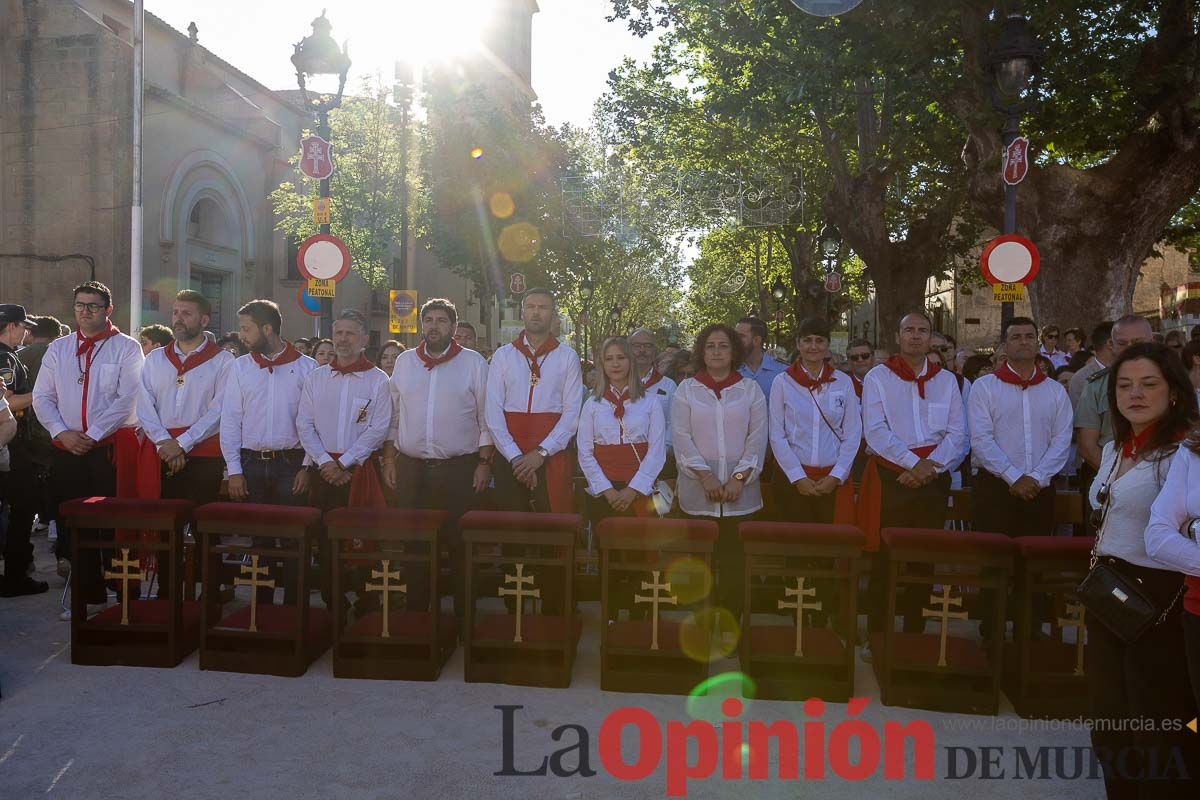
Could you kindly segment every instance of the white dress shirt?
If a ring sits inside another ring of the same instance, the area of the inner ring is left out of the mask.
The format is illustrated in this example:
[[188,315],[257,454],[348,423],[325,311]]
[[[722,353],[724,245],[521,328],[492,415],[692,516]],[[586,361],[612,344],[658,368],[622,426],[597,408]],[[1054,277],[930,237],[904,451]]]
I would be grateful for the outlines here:
[[317,368],[316,362],[308,356],[270,370],[260,367],[251,353],[236,359],[229,368],[223,395],[220,427],[221,447],[230,475],[242,475],[241,450],[270,451],[296,449],[301,447],[296,421],[305,376]]
[[331,454],[340,454],[337,460],[346,469],[365,462],[385,442],[392,417],[392,401],[388,375],[377,367],[358,372],[342,373],[333,372],[332,363],[319,367],[305,375],[297,415],[297,430],[301,443],[310,459],[320,466],[334,460]]
[[[681,508],[687,514],[699,516],[740,516],[753,513],[762,507],[760,479],[768,441],[767,402],[756,380],[745,379],[723,390],[719,400],[711,389],[691,377],[680,384],[672,401],[672,419],[674,450],[679,472],[677,490]],[[707,470],[724,485],[734,473],[747,470],[752,471],[737,501],[733,503],[713,503],[707,499],[698,474]]]
[[[676,382],[669,377],[661,376],[659,380],[651,387],[646,388],[646,394],[659,400],[663,411],[666,428],[666,447],[669,451],[672,447],[672,437],[670,417],[671,403],[678,386]],[[644,387],[651,373],[641,376]]]
[[[1098,533],[1097,552],[1101,555],[1113,556],[1137,565],[1157,569],[1163,566],[1148,553],[1146,532],[1150,523],[1152,506],[1162,493],[1171,463],[1169,458],[1157,462],[1151,459],[1140,460],[1121,477],[1110,481],[1108,508]],[[1098,491],[1115,474],[1113,467],[1120,454],[1120,447],[1109,441],[1103,448],[1101,463],[1089,493],[1089,500],[1092,508],[1101,508]]]
[[231,353],[220,348],[211,334],[206,333],[202,344],[185,356],[174,341],[169,344],[186,368],[189,359],[197,358],[211,348],[216,348],[219,352],[203,364],[184,373],[182,386],[178,385],[178,371],[167,355],[167,347],[157,348],[148,355],[143,366],[137,402],[138,423],[151,442],[157,444],[172,438],[169,429],[188,428],[176,438],[184,452],[189,452],[197,444],[217,434],[219,430],[223,390],[229,365],[236,359]]
[[1046,488],[1067,462],[1073,431],[1073,411],[1068,393],[1057,381],[1047,379],[1024,390],[1018,385],[1006,383],[993,374],[983,376],[976,382],[969,401],[968,418],[972,456],[974,464],[1011,485],[1025,474],[1037,480],[1041,487]]
[[1200,458],[1184,444],[1178,449],[1171,463],[1162,489],[1152,505],[1150,520],[1144,535],[1147,554],[1163,567],[1181,572],[1190,576],[1200,576],[1200,543],[1185,536],[1182,529],[1191,521],[1200,518]]
[[414,348],[399,355],[389,384],[394,411],[388,437],[404,455],[417,459],[446,459],[477,453],[481,447],[492,445],[492,438],[487,426],[485,406],[489,364],[478,352],[465,348],[450,360],[427,370]]
[[771,450],[791,484],[806,477],[803,467],[832,467],[831,475],[843,484],[848,480],[862,437],[861,411],[851,378],[843,372],[834,371],[834,383],[824,383],[812,392],[798,383],[786,372],[773,382],[769,402],[769,426]]
[[[921,398],[915,381],[906,381],[896,375],[885,365],[878,365],[871,370],[864,380],[863,405],[864,436],[871,452],[905,469],[911,469],[921,459],[910,450],[923,446],[937,445],[929,457],[943,473],[962,460],[967,441],[964,408],[957,382],[952,373],[943,370],[924,384],[925,398]],[[917,375],[924,375],[929,366],[927,360]]]
[[529,360],[511,344],[500,347],[493,355],[489,369],[486,396],[486,421],[494,444],[504,458],[510,462],[523,455],[508,429],[505,412],[562,414],[560,420],[540,444],[551,456],[565,449],[575,434],[579,420],[582,379],[578,355],[561,341],[557,348],[540,358],[540,379],[536,385],[532,384]]
[[618,421],[614,414],[615,407],[609,400],[589,398],[584,404],[581,412],[576,440],[580,465],[588,484],[587,491],[593,496],[597,496],[614,487],[593,454],[595,445],[625,445],[647,443],[647,453],[628,486],[645,496],[652,494],[655,482],[665,463],[666,453],[666,429],[660,401],[650,396],[644,396],[634,401],[626,401],[624,405],[624,417]]
[[[96,344],[91,354],[91,365],[87,367],[86,356],[77,356],[78,339],[76,333],[64,336],[48,344],[33,391],[33,408],[38,420],[53,438],[67,430],[81,432],[96,442],[108,439],[118,428],[136,426],[135,408],[144,358],[138,341],[119,333]],[[86,386],[79,380],[86,373]],[[87,422],[85,430],[83,420],[85,413]],[[87,392],[85,409],[84,388]]]

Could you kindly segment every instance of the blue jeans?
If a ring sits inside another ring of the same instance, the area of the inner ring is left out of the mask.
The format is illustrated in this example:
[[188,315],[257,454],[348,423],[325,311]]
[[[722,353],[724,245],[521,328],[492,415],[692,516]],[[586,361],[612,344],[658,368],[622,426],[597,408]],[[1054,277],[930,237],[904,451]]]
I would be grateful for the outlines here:
[[[292,489],[296,476],[302,467],[304,452],[300,450],[291,451],[268,460],[261,459],[250,451],[242,450],[242,467],[248,494],[246,502],[260,504],[285,505],[308,505],[308,496],[295,496]],[[295,604],[297,581],[297,561],[284,560],[272,564],[270,577],[275,580],[275,585],[284,587],[284,605]],[[281,541],[272,537],[252,537],[255,547],[281,547]],[[275,590],[269,588],[258,588],[258,600],[259,604],[272,604]],[[299,564],[307,565],[307,557],[301,557]]]

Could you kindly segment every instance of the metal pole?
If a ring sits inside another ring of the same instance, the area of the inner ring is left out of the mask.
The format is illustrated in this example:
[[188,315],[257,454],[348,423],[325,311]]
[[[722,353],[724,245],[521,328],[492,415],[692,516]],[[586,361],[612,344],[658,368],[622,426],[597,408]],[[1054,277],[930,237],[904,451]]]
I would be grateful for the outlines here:
[[[1004,211],[1003,234],[1012,234],[1016,232],[1016,187],[1005,182],[1004,187]],[[1019,135],[1020,120],[1017,110],[1010,110],[1003,133],[1003,144],[1006,149]],[[1001,308],[1001,328],[1015,316],[1014,304],[1010,302],[1003,302]]]
[[[333,300],[329,298],[320,298],[321,309],[319,337],[328,338],[332,336],[333,313]],[[328,118],[328,110],[322,106],[318,113],[318,136],[325,140],[330,142],[330,134]],[[324,198],[330,198],[330,178],[320,180],[319,197]],[[325,234],[330,234],[331,227],[329,223],[320,224],[320,233]]]
[[133,25],[132,138],[131,156],[132,160],[131,245],[130,260],[130,334],[134,336],[141,325],[143,282],[143,251],[142,153],[143,83],[144,0],[135,0]]

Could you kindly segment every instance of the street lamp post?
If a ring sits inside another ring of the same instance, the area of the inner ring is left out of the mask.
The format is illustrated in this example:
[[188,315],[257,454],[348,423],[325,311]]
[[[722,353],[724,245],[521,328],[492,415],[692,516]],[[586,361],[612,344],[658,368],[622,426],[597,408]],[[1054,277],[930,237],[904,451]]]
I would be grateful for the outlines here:
[[610,312],[610,319],[612,335],[616,335],[620,329],[620,320],[622,309],[619,305],[614,305]]
[[400,252],[398,262],[392,265],[398,268],[391,277],[389,289],[415,288],[415,281],[410,273],[412,266],[409,260],[409,185],[408,181],[409,159],[409,131],[411,107],[414,94],[415,76],[413,64],[406,60],[396,60],[394,67],[394,98],[400,112],[401,156],[400,170],[401,174],[400,191],[401,213]]
[[[1033,34],[1024,15],[1020,13],[1010,13],[1004,21],[1000,37],[989,53],[989,68],[995,80],[991,88],[993,107],[1005,116],[1005,125],[1002,131],[1002,141],[1006,149],[1019,137],[1021,117],[1030,108],[1023,96],[1044,59],[1045,49]],[[1003,235],[1016,233],[1016,186],[1005,182]],[[1001,309],[1002,326],[1014,316],[1014,303],[1004,302]]]
[[[825,262],[825,275],[827,282],[836,269],[838,256],[842,245],[842,238],[836,226],[831,222],[826,222],[819,236],[820,246]],[[826,289],[827,301],[827,318],[832,326],[832,293]]]
[[771,294],[775,301],[776,341],[777,346],[782,345],[782,323],[781,304],[785,297],[787,292],[785,284],[780,276],[776,276],[771,288]]
[[[340,48],[331,36],[332,26],[324,13],[312,22],[313,33],[295,45],[291,60],[296,69],[297,82],[303,96],[305,106],[316,114],[318,123],[317,135],[327,141],[331,140],[328,117],[330,111],[340,106],[351,62],[347,52]],[[337,75],[339,81],[336,96],[318,93],[310,96],[306,83],[308,78],[316,75]],[[321,336],[332,336],[332,299],[322,298],[321,303]],[[330,179],[326,178],[320,181],[319,197],[323,199],[330,197]],[[326,223],[320,226],[321,233],[330,234],[330,225]]]
[[592,296],[594,292],[594,285],[589,275],[585,276],[580,285],[580,295],[583,302],[582,335],[582,340],[583,358],[590,361],[588,347],[588,329],[590,322],[589,309]]

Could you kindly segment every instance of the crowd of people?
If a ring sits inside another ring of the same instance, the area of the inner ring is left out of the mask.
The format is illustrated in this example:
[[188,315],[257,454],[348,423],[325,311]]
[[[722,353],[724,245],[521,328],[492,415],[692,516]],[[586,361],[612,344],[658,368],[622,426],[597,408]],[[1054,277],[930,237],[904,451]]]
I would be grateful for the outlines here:
[[[461,553],[453,530],[462,513],[484,502],[504,511],[582,512],[592,524],[606,517],[675,515],[718,522],[714,598],[736,623],[745,611],[738,523],[757,518],[859,525],[873,564],[867,587],[868,631],[886,627],[885,564],[878,554],[883,527],[943,529],[951,487],[971,486],[975,528],[1013,537],[1056,534],[1056,492],[1078,486],[1090,513],[1081,533],[1096,533],[1095,561],[1122,570],[1163,602],[1162,619],[1134,642],[1088,622],[1088,672],[1094,712],[1110,719],[1191,717],[1200,701],[1200,428],[1200,328],[1187,341],[1176,331],[1160,339],[1141,316],[1063,332],[1021,316],[1006,321],[992,354],[961,349],[921,311],[904,315],[889,343],[851,339],[844,354],[831,352],[832,333],[825,319],[801,320],[790,356],[768,352],[768,327],[757,317],[703,327],[690,350],[672,346],[659,353],[656,335],[645,329],[603,340],[589,363],[554,335],[557,306],[551,292],[533,288],[522,297],[523,332],[485,359],[473,329],[447,300],[429,299],[420,309],[421,342],[413,349],[389,340],[367,359],[368,321],[355,310],[341,312],[328,339],[284,341],[279,306],[257,299],[238,310],[238,331],[218,338],[209,332],[210,301],[192,290],[176,295],[170,325],[143,328],[138,341],[115,329],[108,287],[92,281],[74,288],[75,332],[15,305],[0,306],[0,373],[8,388],[0,413],[0,441],[9,443],[4,597],[47,591],[31,574],[33,519],[52,520],[58,503],[81,496],[112,495],[148,476],[162,498],[341,507],[354,501],[446,510],[452,553]],[[100,551],[83,549],[70,568],[92,614],[108,602]],[[1097,746],[1178,747],[1174,733],[1126,730],[1093,733]],[[923,591],[902,592],[895,603],[906,633],[924,630]],[[981,616],[979,634],[986,640],[1005,635],[1005,621]],[[167,596],[182,580],[162,564],[158,596]],[[1111,796],[1138,796],[1118,775],[1105,774]],[[330,592],[327,543],[317,553],[323,594]],[[575,509],[575,475],[586,483],[586,508]],[[456,612],[462,614],[461,568],[452,582]],[[64,530],[56,542],[60,560],[71,554]],[[367,597],[356,598],[355,613],[370,611]],[[410,590],[409,603],[428,602],[419,590]]]

